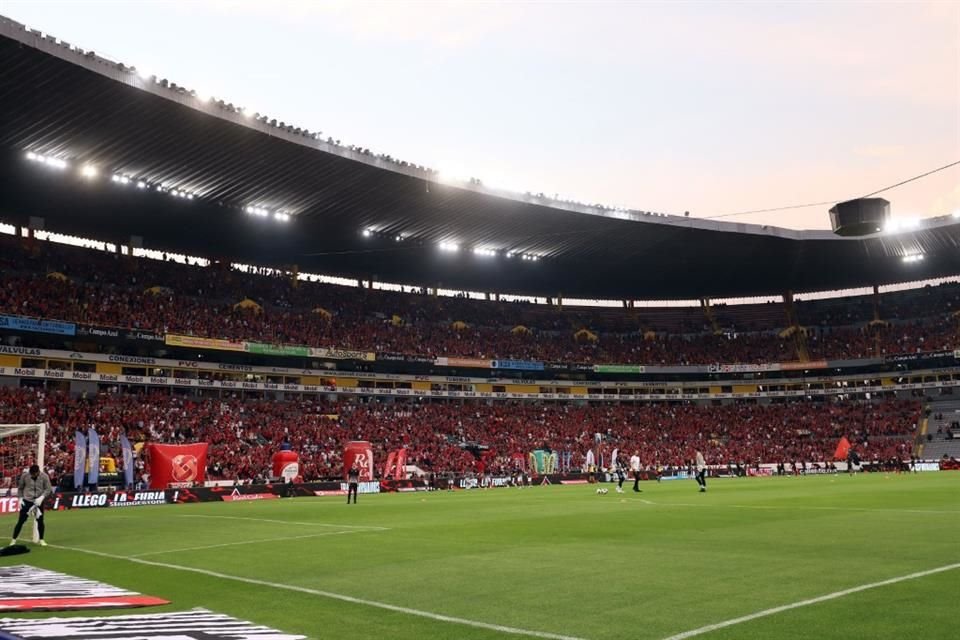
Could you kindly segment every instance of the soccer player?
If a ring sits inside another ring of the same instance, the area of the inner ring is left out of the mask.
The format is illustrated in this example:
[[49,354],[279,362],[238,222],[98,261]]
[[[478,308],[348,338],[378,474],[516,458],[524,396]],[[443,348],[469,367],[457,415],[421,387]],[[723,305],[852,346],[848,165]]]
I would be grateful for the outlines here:
[[618,459],[615,463],[615,472],[617,479],[617,493],[623,493],[622,487],[626,477],[624,471],[623,466]]
[[48,475],[40,470],[39,466],[34,464],[25,472],[21,476],[18,483],[18,495],[20,503],[20,509],[19,518],[15,526],[10,546],[15,545],[23,527],[30,516],[36,517],[37,521],[40,546],[48,546],[44,540],[45,526],[43,515],[43,501],[52,494],[52,486]]
[[697,449],[695,456],[696,475],[695,476],[697,482],[700,487],[699,492],[706,492],[706,465],[704,455]]
[[348,471],[348,497],[347,504],[350,504],[351,494],[353,497],[353,504],[357,503],[358,486],[359,476],[359,468],[355,465]]
[[630,460],[630,469],[634,477],[634,483],[633,492],[641,492],[639,485],[641,464],[640,463],[639,451],[635,451]]

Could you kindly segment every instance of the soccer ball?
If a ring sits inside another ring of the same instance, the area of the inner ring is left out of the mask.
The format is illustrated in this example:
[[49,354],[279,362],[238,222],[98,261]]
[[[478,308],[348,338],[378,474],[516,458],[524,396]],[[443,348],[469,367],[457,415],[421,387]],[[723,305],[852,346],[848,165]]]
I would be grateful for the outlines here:
[[604,488],[598,488],[595,492],[599,495],[605,495],[608,493],[608,489]]

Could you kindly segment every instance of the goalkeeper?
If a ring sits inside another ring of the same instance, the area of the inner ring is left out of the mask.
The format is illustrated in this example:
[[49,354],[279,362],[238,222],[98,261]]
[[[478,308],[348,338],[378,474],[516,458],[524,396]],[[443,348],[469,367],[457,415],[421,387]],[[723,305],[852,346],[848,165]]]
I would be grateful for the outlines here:
[[20,509],[19,518],[14,530],[11,545],[16,545],[22,528],[30,516],[36,517],[40,546],[48,546],[44,540],[45,525],[43,517],[43,504],[45,499],[52,494],[52,486],[48,475],[40,470],[39,466],[35,464],[20,476],[18,487],[18,495],[20,502]]

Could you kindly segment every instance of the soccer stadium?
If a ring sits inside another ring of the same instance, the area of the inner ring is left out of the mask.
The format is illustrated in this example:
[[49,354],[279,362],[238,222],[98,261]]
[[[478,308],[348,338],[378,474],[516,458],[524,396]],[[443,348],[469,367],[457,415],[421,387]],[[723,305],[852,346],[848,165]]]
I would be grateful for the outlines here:
[[[843,199],[759,211],[804,209],[803,230],[745,217],[698,214],[678,192],[670,213],[501,187],[345,142],[306,123],[290,123],[165,75],[72,42],[79,34],[45,32],[10,11],[0,24],[0,527],[0,639],[493,638],[607,639],[954,638],[960,634],[960,354],[960,198],[960,88],[958,60],[941,89],[952,94],[952,158],[915,157],[914,171],[891,180],[868,171]],[[900,206],[909,189],[935,180],[954,189],[923,215]],[[945,5],[930,10],[960,26],[960,10]],[[284,63],[265,45],[260,53],[282,74]]]

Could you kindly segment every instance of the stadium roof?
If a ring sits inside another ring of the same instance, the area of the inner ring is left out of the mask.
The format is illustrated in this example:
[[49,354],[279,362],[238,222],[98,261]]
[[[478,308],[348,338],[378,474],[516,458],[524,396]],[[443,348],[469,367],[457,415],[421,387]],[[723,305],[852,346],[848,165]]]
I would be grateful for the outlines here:
[[[26,225],[28,216],[43,217],[48,229],[127,244],[131,235],[143,237],[144,246],[194,255],[270,265],[297,265],[303,271],[456,289],[592,298],[665,299],[742,296],[826,290],[918,280],[960,273],[960,221],[949,217],[925,220],[915,229],[850,239],[824,231],[800,231],[564,203],[532,195],[497,192],[474,183],[443,184],[432,171],[319,140],[310,132],[277,123],[222,102],[204,101],[191,91],[82,50],[0,17],[0,162],[5,180],[0,196],[0,219]],[[66,171],[28,161],[26,153],[67,161]],[[97,167],[97,178],[80,174],[83,166]],[[291,215],[288,223],[276,220],[276,212]]]

